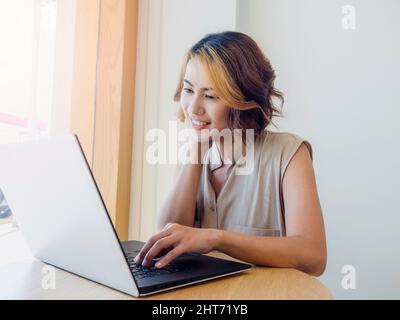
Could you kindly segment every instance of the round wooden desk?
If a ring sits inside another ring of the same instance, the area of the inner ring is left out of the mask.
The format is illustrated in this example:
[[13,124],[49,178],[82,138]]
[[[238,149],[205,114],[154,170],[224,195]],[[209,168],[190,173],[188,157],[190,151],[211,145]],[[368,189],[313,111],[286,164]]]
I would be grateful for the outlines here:
[[[147,299],[161,299],[165,300],[178,299],[217,299],[228,300],[243,299],[318,299],[325,300],[333,298],[329,290],[316,278],[295,269],[258,267],[255,267],[242,273],[214,280],[185,287],[175,290],[152,295],[144,298]],[[210,255],[227,259],[236,260],[226,255],[218,252],[210,253]]]
[[[332,296],[327,288],[317,279],[294,269],[255,267],[242,273],[208,281],[137,299],[164,299],[168,300],[181,299],[189,299],[193,300],[208,299],[224,300],[235,299],[332,299]],[[19,232],[15,232],[3,238],[0,245],[0,299],[135,299],[135,298],[120,292],[59,269],[56,269],[56,288],[46,290],[42,288],[43,275],[42,273],[44,264],[30,257],[29,251],[22,242]],[[236,260],[220,253],[214,251],[211,255],[228,259]]]

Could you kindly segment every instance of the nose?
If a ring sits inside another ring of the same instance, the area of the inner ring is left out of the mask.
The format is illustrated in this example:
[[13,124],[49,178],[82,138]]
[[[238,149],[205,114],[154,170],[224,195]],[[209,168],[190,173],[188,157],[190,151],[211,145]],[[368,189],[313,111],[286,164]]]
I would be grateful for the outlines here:
[[205,110],[198,98],[194,98],[191,102],[188,108],[189,114],[199,115],[203,115],[205,112]]

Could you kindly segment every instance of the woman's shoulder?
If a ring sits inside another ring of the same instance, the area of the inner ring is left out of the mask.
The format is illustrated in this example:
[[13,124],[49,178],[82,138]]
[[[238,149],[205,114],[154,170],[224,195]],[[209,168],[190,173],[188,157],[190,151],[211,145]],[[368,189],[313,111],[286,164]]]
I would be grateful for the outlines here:
[[261,148],[263,153],[267,152],[275,155],[280,157],[284,156],[291,157],[303,143],[305,144],[308,149],[310,153],[311,159],[313,154],[311,143],[307,140],[301,136],[297,134],[289,132],[279,132],[275,131],[265,130],[261,136]]
[[290,141],[299,140],[305,140],[299,135],[294,133],[288,132],[284,132],[268,130],[264,130],[263,133],[264,138],[267,139],[285,143],[285,142]]

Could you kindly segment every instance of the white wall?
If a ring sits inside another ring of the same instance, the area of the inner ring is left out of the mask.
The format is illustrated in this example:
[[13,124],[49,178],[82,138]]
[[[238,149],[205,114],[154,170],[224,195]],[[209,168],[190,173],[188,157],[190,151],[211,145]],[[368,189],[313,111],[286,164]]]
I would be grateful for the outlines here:
[[[397,122],[400,117],[400,43],[399,39],[400,21],[400,2],[396,0],[331,1],[309,0],[238,0],[238,30],[249,34],[262,46],[277,72],[277,85],[285,94],[284,119],[278,122],[280,131],[295,132],[310,140],[314,148],[314,165],[326,225],[328,242],[328,268],[321,280],[329,287],[336,298],[400,298],[400,204],[399,200],[400,184],[400,153],[399,149],[400,127]],[[356,270],[356,290],[344,290],[341,285],[342,277],[341,270],[344,265],[353,265]],[[356,30],[346,30],[341,27],[343,5],[353,5],[356,10]]]

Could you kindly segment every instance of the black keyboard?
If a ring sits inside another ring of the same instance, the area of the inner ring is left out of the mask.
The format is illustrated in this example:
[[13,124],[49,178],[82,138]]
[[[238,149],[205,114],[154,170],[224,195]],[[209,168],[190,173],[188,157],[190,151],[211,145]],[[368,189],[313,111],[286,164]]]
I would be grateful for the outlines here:
[[169,274],[185,270],[185,268],[176,264],[170,264],[162,268],[156,268],[155,265],[156,261],[153,260],[148,266],[143,266],[134,262],[134,258],[137,254],[131,254],[127,253],[126,257],[129,263],[130,268],[135,278],[136,279],[140,279],[153,277],[162,275]]

